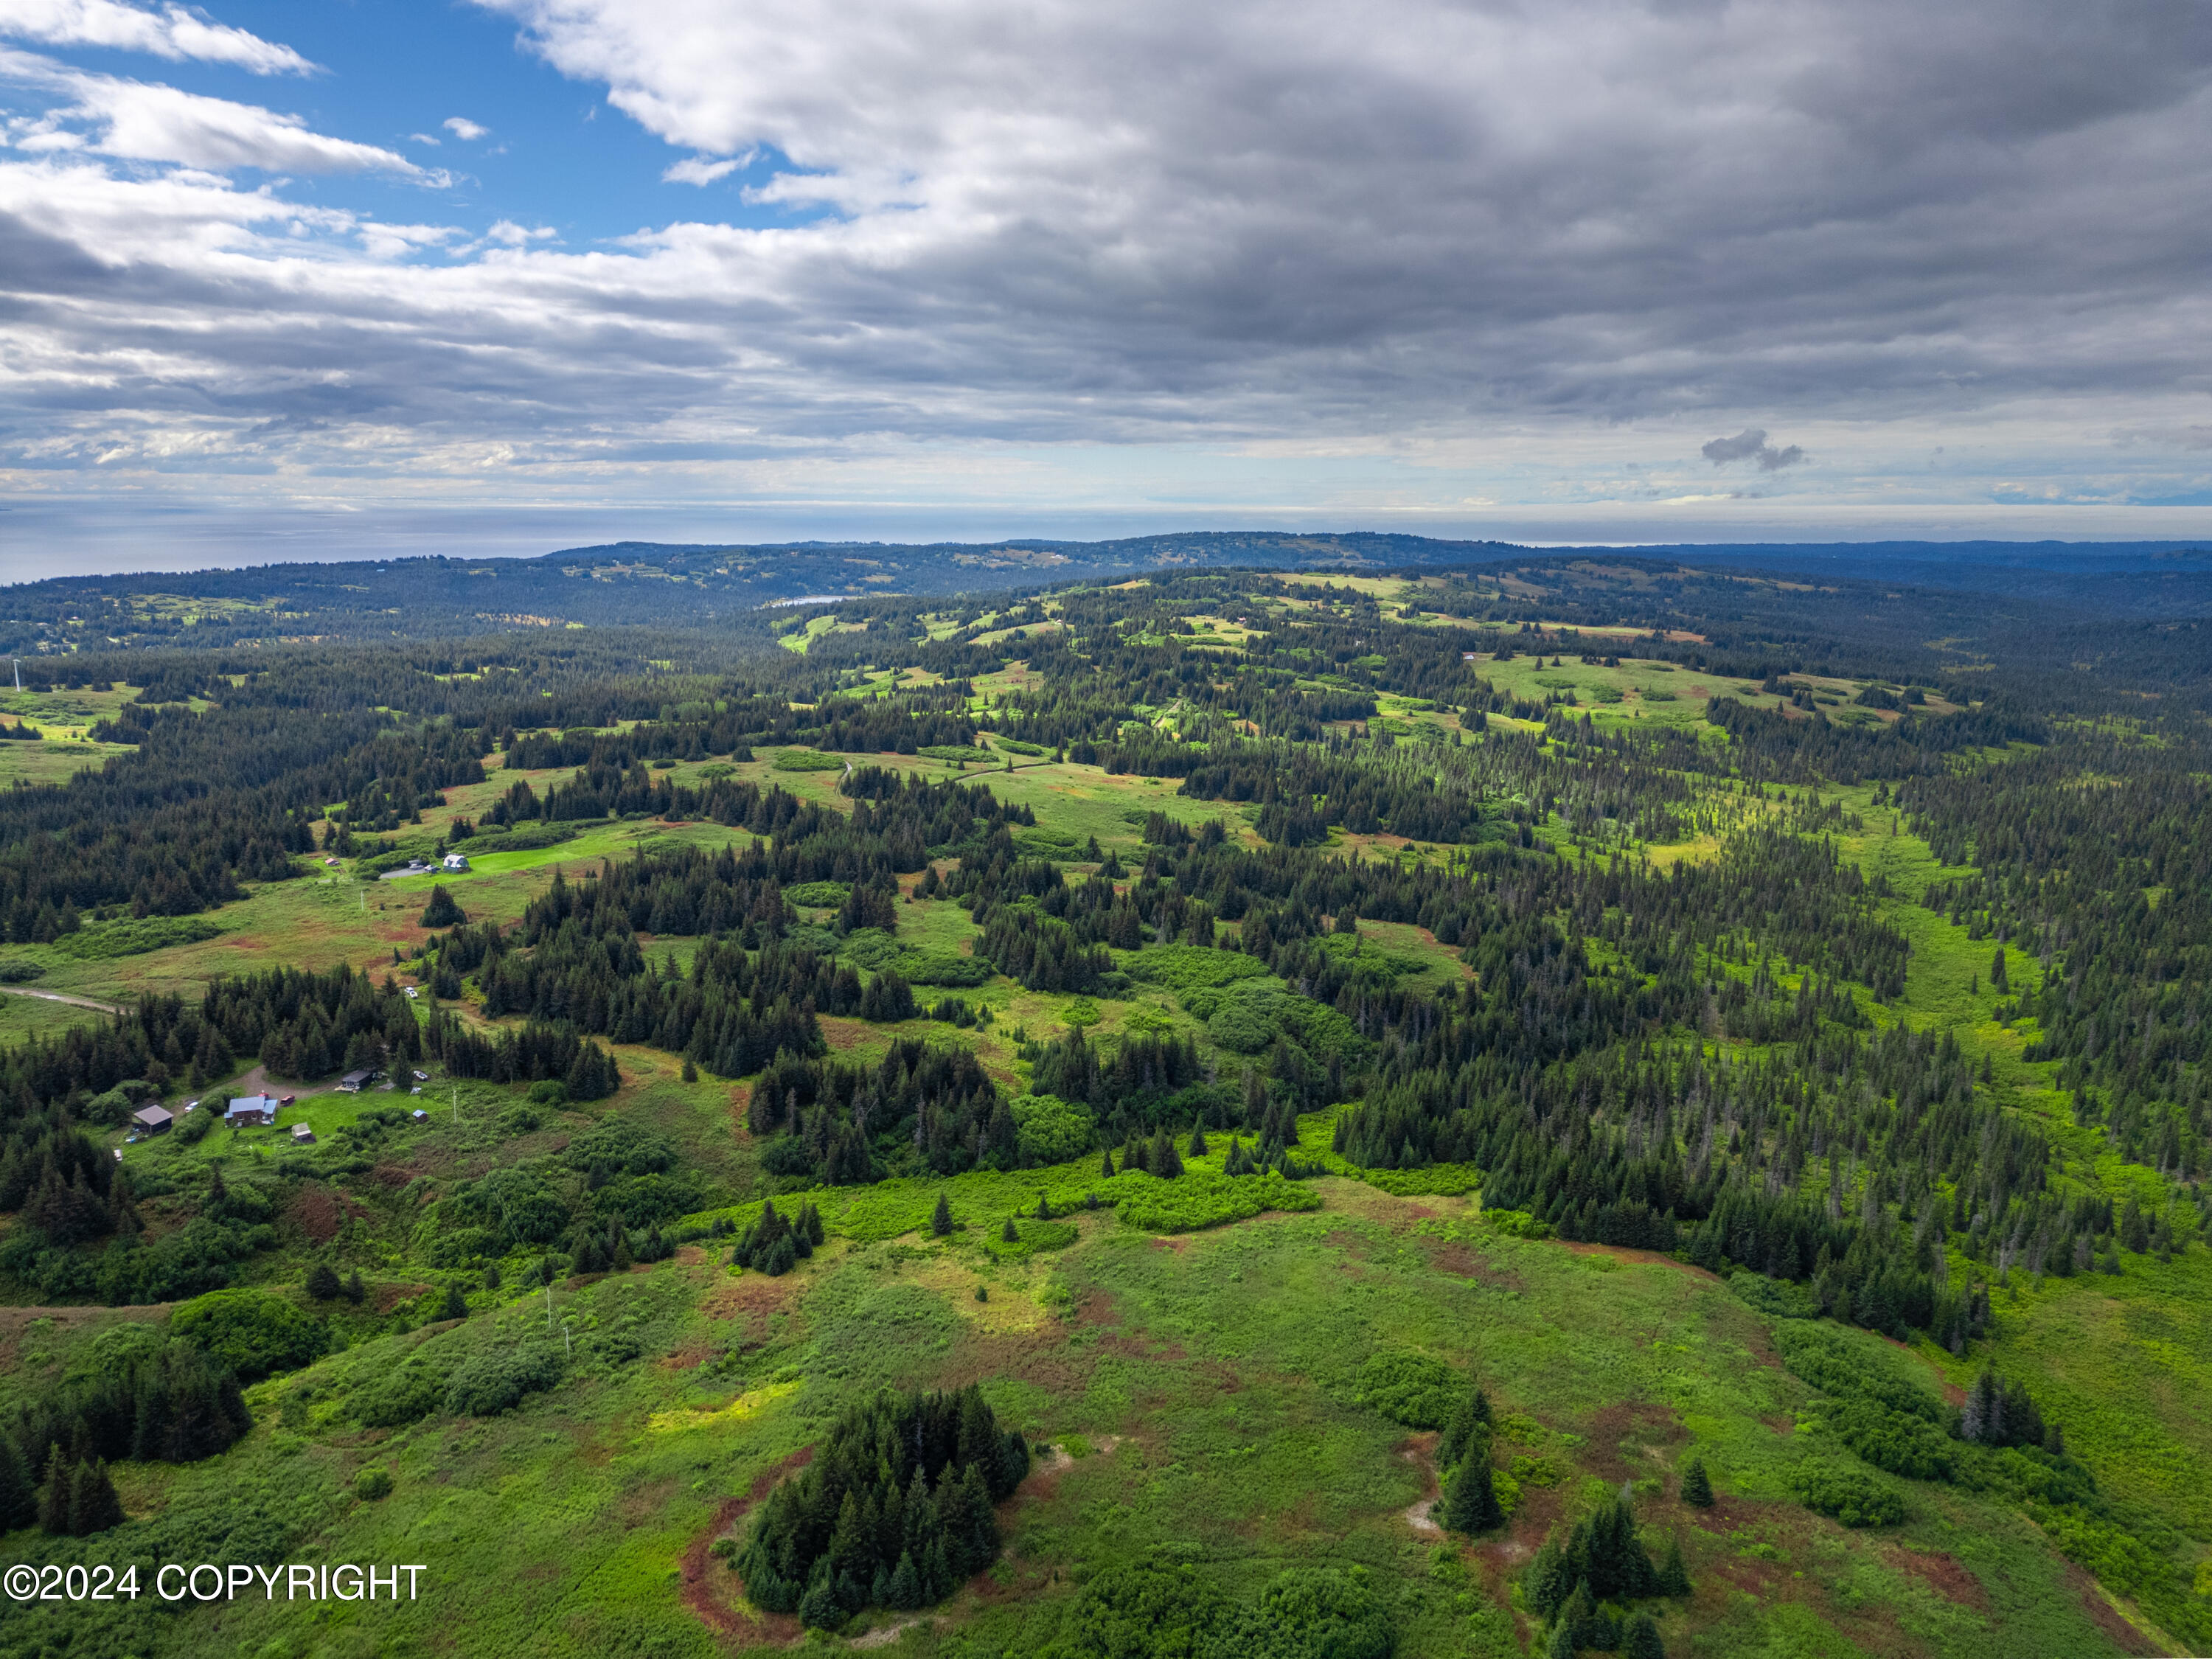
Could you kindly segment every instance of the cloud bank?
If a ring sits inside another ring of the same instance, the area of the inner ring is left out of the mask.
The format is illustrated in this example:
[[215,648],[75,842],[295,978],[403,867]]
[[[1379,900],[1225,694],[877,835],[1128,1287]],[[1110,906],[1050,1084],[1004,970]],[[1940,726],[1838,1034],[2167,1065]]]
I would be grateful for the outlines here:
[[[2191,0],[1964,0],[1936,12],[1898,0],[1564,1],[1527,9],[1430,0],[1243,0],[915,6],[884,0],[474,0],[514,23],[525,47],[671,145],[665,180],[704,186],[763,154],[788,162],[745,198],[791,216],[765,229],[683,217],[598,247],[460,226],[396,226],[227,176],[238,167],[424,177],[402,156],[258,108],[70,70],[67,110],[15,125],[0,161],[0,266],[15,360],[0,393],[0,460],[17,478],[106,471],[344,477],[362,489],[604,469],[611,488],[951,445],[1082,473],[1145,446],[1203,446],[1235,457],[1382,454],[1451,475],[1442,496],[1687,501],[1715,466],[1747,460],[1777,488],[1904,499],[2115,499],[2212,488],[2198,450],[2112,434],[2201,431],[2212,374],[2203,198],[2212,182],[2212,10]],[[189,14],[83,0],[8,0],[17,35],[57,44],[112,28],[264,73],[305,69],[298,55]]]

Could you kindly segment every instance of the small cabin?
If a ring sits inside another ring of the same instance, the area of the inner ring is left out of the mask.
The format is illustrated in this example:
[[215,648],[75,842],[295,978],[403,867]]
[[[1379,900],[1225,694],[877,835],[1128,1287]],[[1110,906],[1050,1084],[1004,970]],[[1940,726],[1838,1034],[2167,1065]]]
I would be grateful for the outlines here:
[[382,1073],[374,1068],[363,1068],[346,1073],[337,1085],[340,1092],[357,1093],[380,1077]]
[[279,1109],[279,1103],[271,1097],[258,1094],[247,1097],[230,1098],[224,1115],[224,1122],[234,1127],[250,1125],[265,1125],[273,1122]]
[[133,1112],[131,1121],[140,1131],[148,1134],[155,1134],[167,1132],[173,1123],[173,1115],[160,1105],[150,1105]]
[[316,1137],[311,1127],[304,1122],[293,1125],[290,1133],[293,1144],[300,1146],[313,1145],[316,1143]]

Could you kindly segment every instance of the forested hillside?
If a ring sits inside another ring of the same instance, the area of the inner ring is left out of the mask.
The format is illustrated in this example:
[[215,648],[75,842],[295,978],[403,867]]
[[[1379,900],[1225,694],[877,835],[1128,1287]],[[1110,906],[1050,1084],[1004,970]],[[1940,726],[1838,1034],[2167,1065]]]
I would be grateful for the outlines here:
[[[702,624],[502,631],[453,611],[450,639],[178,647],[174,629],[28,662],[0,760],[0,1511],[12,1560],[55,1569],[63,1593],[0,1610],[0,1652],[693,1654],[860,1642],[913,1656],[1279,1656],[2181,1653],[2212,1647],[2212,1377],[2208,1016],[2212,1016],[2212,687],[2185,604],[2051,616],[2050,595],[1802,584],[1662,558],[1553,559],[1346,538],[1276,552],[1365,562],[1328,571],[1220,568],[1241,543],[1124,550],[1197,568],[1023,567],[1026,592],[858,599]],[[161,1563],[428,1562],[411,1603],[171,1602],[150,1591]],[[654,568],[712,596],[752,568],[725,548]],[[146,1593],[94,1605],[67,1573],[106,1563]]]

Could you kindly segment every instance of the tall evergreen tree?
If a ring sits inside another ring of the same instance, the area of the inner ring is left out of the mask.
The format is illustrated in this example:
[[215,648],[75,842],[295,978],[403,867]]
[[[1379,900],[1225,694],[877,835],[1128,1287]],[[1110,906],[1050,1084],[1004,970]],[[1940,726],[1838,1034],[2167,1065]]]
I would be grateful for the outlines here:
[[101,1533],[122,1522],[125,1516],[103,1460],[93,1459],[80,1462],[71,1477],[69,1508],[69,1528],[72,1535],[82,1537]]
[[1658,1568],[1658,1593],[1671,1597],[1688,1595],[1692,1589],[1679,1537],[1670,1537],[1667,1551]]
[[0,1531],[8,1531],[32,1524],[39,1518],[39,1496],[27,1464],[11,1436],[0,1432]]
[[931,1224],[933,1233],[939,1237],[950,1235],[954,1227],[954,1220],[948,1197],[940,1190],[933,1213]]
[[1684,1468],[1680,1486],[1680,1496],[1683,1502],[1699,1508],[1712,1506],[1716,1498],[1702,1459],[1693,1458]]
[[1648,1612],[1638,1612],[1631,1618],[1625,1633],[1622,1648],[1623,1659],[1666,1659],[1665,1649],[1656,1622]]
[[1448,1530],[1467,1535],[1474,1535],[1502,1526],[1506,1519],[1495,1493],[1492,1472],[1486,1457],[1469,1457],[1454,1479],[1446,1499],[1443,1523]]

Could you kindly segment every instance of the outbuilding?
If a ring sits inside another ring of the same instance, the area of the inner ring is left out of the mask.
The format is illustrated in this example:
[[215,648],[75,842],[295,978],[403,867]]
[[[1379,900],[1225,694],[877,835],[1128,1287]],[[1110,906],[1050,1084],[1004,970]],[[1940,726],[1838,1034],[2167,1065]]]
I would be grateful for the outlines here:
[[155,1134],[167,1132],[173,1123],[173,1115],[160,1105],[149,1105],[132,1113],[132,1121],[143,1133]]
[[382,1075],[376,1068],[362,1068],[347,1073],[339,1081],[337,1088],[340,1092],[355,1093],[359,1092]]
[[465,854],[457,852],[446,854],[442,860],[442,869],[448,872],[465,872],[470,870],[470,861]]
[[293,1125],[290,1133],[294,1145],[314,1145],[317,1139],[311,1127],[304,1122]]

